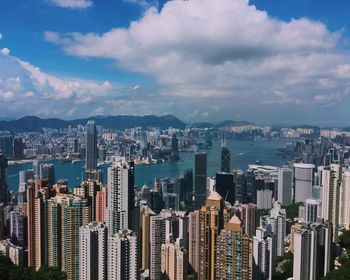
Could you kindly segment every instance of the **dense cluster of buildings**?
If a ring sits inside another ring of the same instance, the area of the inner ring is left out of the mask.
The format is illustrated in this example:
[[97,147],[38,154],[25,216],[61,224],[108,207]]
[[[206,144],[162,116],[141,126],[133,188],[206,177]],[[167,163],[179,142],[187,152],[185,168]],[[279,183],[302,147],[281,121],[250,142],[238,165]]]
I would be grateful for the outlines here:
[[[176,179],[171,178],[155,179],[153,189],[144,186],[140,189],[135,189],[135,161],[129,157],[123,157],[118,154],[110,158],[108,169],[107,184],[103,184],[101,173],[98,169],[99,148],[101,138],[94,122],[89,121],[84,131],[84,141],[85,177],[80,186],[70,189],[65,180],[57,180],[53,165],[35,161],[32,170],[21,171],[19,188],[17,194],[10,194],[6,182],[7,156],[0,154],[0,253],[9,257],[16,265],[31,266],[36,268],[54,266],[65,272],[68,280],[145,279],[157,280],[164,279],[178,280],[185,279],[190,275],[197,275],[198,280],[217,279],[272,279],[278,272],[278,257],[282,257],[288,252],[293,253],[293,280],[319,279],[334,268],[337,236],[350,225],[350,181],[349,154],[346,146],[326,140],[297,142],[295,150],[299,151],[295,162],[283,167],[259,165],[250,165],[247,171],[230,168],[230,152],[223,140],[220,169],[214,177],[207,177],[207,154],[203,152],[195,153],[195,168],[184,170],[182,176]],[[179,159],[177,138],[174,133],[170,138],[170,156],[174,161]],[[288,207],[297,204],[299,214],[288,218]],[[102,134],[105,142],[111,141],[115,136]]]

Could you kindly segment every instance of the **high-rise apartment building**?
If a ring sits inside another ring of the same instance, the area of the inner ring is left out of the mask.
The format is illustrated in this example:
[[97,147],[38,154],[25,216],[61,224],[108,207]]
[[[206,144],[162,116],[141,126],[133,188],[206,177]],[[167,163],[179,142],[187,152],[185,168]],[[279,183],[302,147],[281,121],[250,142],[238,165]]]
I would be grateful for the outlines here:
[[243,204],[235,203],[231,209],[231,211],[238,217],[239,217],[242,222],[243,229],[243,233],[247,234],[251,237],[255,234],[256,228],[255,222],[256,220],[256,213],[257,207],[256,205],[251,203],[247,204]]
[[220,233],[217,240],[216,255],[216,279],[221,280],[233,280],[237,279],[248,280],[252,279],[252,245],[248,235],[243,233],[243,227],[240,219],[234,214],[226,226]]
[[18,246],[24,247],[25,237],[25,218],[23,214],[17,211],[12,211],[8,213],[10,228],[10,238],[12,243]]
[[306,200],[305,199],[304,208],[304,221],[307,223],[316,223],[321,217],[321,201],[318,199],[311,198]]
[[96,203],[95,216],[95,220],[101,222],[101,223],[105,223],[106,221],[106,212],[108,195],[108,188],[103,186],[96,192]]
[[307,199],[312,197],[312,192],[314,173],[315,165],[312,164],[296,163],[294,165],[294,203],[303,202]]
[[196,153],[195,156],[195,178],[194,189],[195,203],[199,208],[203,204],[206,198],[206,188],[207,166],[207,154],[205,153]]
[[342,179],[342,183],[341,187],[342,187],[341,199],[340,220],[340,224],[346,228],[349,228],[350,224],[350,170],[345,170],[343,173]]
[[95,122],[91,120],[89,120],[86,127],[86,159],[85,157],[86,162],[85,164],[86,170],[96,170],[97,166],[97,160],[98,156],[97,147],[97,132]]
[[275,251],[275,238],[271,231],[267,229],[259,226],[256,230],[256,234],[253,238],[253,280],[273,280],[273,274],[275,270],[275,262],[276,258]]
[[331,164],[330,166],[323,169],[322,174],[322,218],[326,221],[331,221],[333,228],[333,241],[337,238],[338,234],[338,230],[340,218],[340,201],[341,203],[340,196],[341,191],[342,171],[340,164]]
[[287,206],[291,204],[292,202],[292,197],[293,177],[293,170],[289,168],[279,168],[278,171],[278,200],[282,205]]
[[272,201],[273,193],[271,190],[267,189],[262,189],[264,190],[257,190],[257,208],[260,209],[271,209],[272,205]]
[[199,213],[199,267],[198,280],[214,280],[216,276],[215,266],[216,260],[216,254],[217,238],[220,232],[224,227],[230,219],[231,215],[229,209],[225,207],[224,202],[221,196],[214,190],[207,199],[205,205],[200,208]]
[[108,236],[108,275],[107,280],[137,280],[139,276],[139,264],[138,243],[138,239],[136,233],[132,231],[128,230],[121,230],[112,236]]
[[189,250],[188,248],[189,256],[189,265],[190,270],[195,272],[198,273],[199,269],[199,242],[200,244],[199,235],[199,212],[200,211],[196,210],[194,211],[189,213],[189,226],[188,224],[189,232]]
[[180,245],[181,242],[168,242],[161,245],[161,271],[163,275],[163,279],[172,280],[180,280],[187,279],[188,267],[188,252],[185,248]]
[[79,239],[79,280],[107,280],[107,229],[102,223],[98,222],[92,222],[80,228]]
[[139,234],[141,258],[141,270],[151,269],[150,268],[150,220],[151,216],[157,215],[147,206],[141,206],[140,212],[140,230]]
[[134,163],[135,162],[115,161],[108,168],[108,191],[107,214],[108,235],[112,236],[120,230],[133,229],[134,203]]
[[332,232],[333,232],[331,223],[322,224],[307,224],[294,233],[294,248],[293,271],[293,280],[310,280],[319,279],[326,275],[330,270],[333,257],[332,252]]

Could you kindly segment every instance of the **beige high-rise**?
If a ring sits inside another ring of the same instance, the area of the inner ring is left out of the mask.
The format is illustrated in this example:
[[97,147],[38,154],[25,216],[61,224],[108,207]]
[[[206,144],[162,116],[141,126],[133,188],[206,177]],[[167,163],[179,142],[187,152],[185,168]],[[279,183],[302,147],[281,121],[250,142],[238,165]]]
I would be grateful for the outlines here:
[[163,275],[165,279],[172,280],[180,280],[187,279],[188,265],[188,252],[182,247],[177,243],[173,243],[167,242],[166,244],[162,244],[161,251],[161,270]]
[[224,206],[223,198],[214,190],[207,199],[205,204],[199,211],[199,227],[200,225],[199,234],[199,267],[198,280],[214,280],[216,275],[215,271],[216,253],[216,246],[217,238],[220,232],[228,222],[230,218],[230,210]]
[[237,216],[233,216],[225,228],[221,232],[217,239],[216,262],[216,280],[234,280],[236,279],[247,280],[252,280],[252,245],[248,234],[244,234],[242,223]]

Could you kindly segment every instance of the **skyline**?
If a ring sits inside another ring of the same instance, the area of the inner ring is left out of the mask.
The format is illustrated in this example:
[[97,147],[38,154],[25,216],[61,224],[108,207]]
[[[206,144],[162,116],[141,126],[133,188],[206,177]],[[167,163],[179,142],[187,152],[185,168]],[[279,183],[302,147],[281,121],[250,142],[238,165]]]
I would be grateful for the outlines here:
[[21,4],[5,1],[0,12],[0,117],[18,118],[27,115],[72,119],[97,115],[157,115],[174,114],[186,123],[204,121],[217,122],[228,119],[274,124],[278,123],[332,125],[346,126],[350,93],[348,41],[349,37],[348,3],[342,1],[336,5],[322,1],[296,1],[292,3],[269,1],[222,0],[219,7],[216,2],[207,0],[177,1],[140,1],[138,5],[133,0],[99,2],[91,0],[25,0]]

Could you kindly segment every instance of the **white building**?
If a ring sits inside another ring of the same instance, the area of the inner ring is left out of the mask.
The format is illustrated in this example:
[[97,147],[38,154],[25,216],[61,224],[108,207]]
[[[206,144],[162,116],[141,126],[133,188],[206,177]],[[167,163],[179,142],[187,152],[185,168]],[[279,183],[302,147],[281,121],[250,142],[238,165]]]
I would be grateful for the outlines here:
[[88,280],[92,279],[101,280],[107,280],[107,229],[102,223],[98,222],[93,222],[81,227],[79,231],[79,280]]
[[307,225],[297,230],[294,234],[294,248],[293,271],[293,280],[314,280],[319,279],[326,275],[330,270],[331,259],[332,227],[330,223],[324,224],[313,224],[310,226]]
[[109,236],[108,239],[108,280],[137,280],[139,276],[139,262],[138,243],[138,239],[136,233],[132,231],[128,230],[121,230],[112,236]]
[[321,218],[321,202],[319,199],[309,198],[311,199],[306,199],[304,205],[304,221],[307,223],[313,223],[317,222],[317,220]]
[[322,173],[322,218],[326,221],[331,221],[333,226],[333,238],[336,239],[337,235],[340,217],[340,205],[341,181],[342,175],[341,166],[338,164],[331,164],[330,166],[325,168]]
[[278,200],[282,205],[287,206],[291,204],[292,202],[292,197],[293,177],[293,170],[289,168],[279,168],[278,173]]
[[24,265],[24,252],[23,247],[17,246],[11,243],[12,242],[8,239],[4,240],[1,240],[0,243],[0,255],[2,255],[6,256],[11,259],[11,260],[15,265],[22,266]]
[[340,220],[340,224],[346,228],[349,228],[350,224],[350,170],[347,170],[343,172],[343,176],[341,190],[342,188],[341,197],[341,207]]
[[272,280],[273,275],[275,267],[275,254],[274,256],[275,246],[274,237],[272,233],[269,233],[266,228],[258,227],[256,230],[256,234],[253,238],[253,279],[257,279]]
[[313,179],[314,173],[315,165],[312,164],[296,163],[294,165],[294,199],[295,203],[302,202],[304,202],[306,198],[311,198],[312,196]]
[[264,190],[257,190],[257,208],[260,209],[271,209],[272,205],[272,200],[273,192],[270,190],[266,189]]
[[134,163],[130,162],[128,163],[122,160],[113,162],[112,164],[108,169],[108,186],[107,219],[108,234],[111,236],[118,232],[120,230],[129,229],[133,229],[134,199]]

